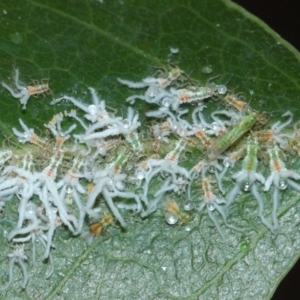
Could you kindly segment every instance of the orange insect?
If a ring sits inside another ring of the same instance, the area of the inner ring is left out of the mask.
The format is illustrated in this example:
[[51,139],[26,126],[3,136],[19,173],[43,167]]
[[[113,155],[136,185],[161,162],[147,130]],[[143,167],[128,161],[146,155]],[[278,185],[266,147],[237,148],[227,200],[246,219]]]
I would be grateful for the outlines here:
[[195,136],[201,140],[202,144],[206,146],[206,147],[210,147],[211,146],[211,142],[207,135],[205,133],[202,129],[200,129],[196,131]]
[[1,83],[3,87],[7,89],[11,94],[14,98],[19,98],[22,105],[22,109],[26,109],[26,106],[28,101],[31,96],[38,96],[38,95],[50,92],[49,83],[48,85],[48,80],[42,80],[41,83],[37,81],[34,81],[34,86],[27,86],[27,87],[22,84],[19,79],[19,71],[17,68],[15,71],[14,81],[17,89],[17,92],[5,83],[3,82]]
[[30,96],[34,96],[36,97],[41,94],[45,94],[43,93],[49,94],[51,91],[49,87],[48,80],[49,79],[42,79],[41,82],[40,82],[36,80],[33,81],[33,86],[27,86],[27,91]]
[[228,94],[224,99],[226,102],[232,106],[234,106],[237,110],[242,111],[246,110],[248,107],[247,103],[244,102],[239,99],[237,95],[233,94]]
[[168,224],[172,225],[176,223],[178,223],[177,222],[179,218],[182,224],[187,224],[191,220],[189,215],[186,214],[181,212],[177,204],[174,200],[169,200],[166,202],[165,209],[165,217]]
[[103,220],[90,226],[89,230],[91,231],[89,232],[96,236],[100,235],[102,230],[112,224],[114,220],[114,217],[110,214],[109,214],[105,216]]
[[19,142],[24,143],[29,142],[38,146],[45,148],[47,147],[47,143],[39,138],[34,132],[34,129],[32,129],[28,128],[26,124],[20,119],[19,118],[19,122],[21,126],[24,131],[23,132],[16,130],[18,129],[12,128],[12,129],[14,133],[18,138]]
[[93,183],[89,183],[87,186],[87,191],[89,195],[93,189],[95,185]]
[[185,148],[186,144],[183,140],[179,140],[176,144],[175,149],[171,151],[166,155],[164,159],[172,161],[172,162],[177,164],[179,159],[180,154],[182,153]]
[[168,86],[182,74],[182,71],[177,67],[175,67],[169,72],[167,78],[163,79],[164,78],[159,78],[157,79],[158,85],[162,88],[166,88]]
[[288,145],[288,140],[293,138],[295,136],[292,134],[282,133],[281,131],[285,128],[290,125],[293,119],[293,114],[289,111],[286,112],[286,113],[281,116],[284,117],[288,117],[287,121],[283,123],[279,121],[272,125],[271,129],[262,131],[254,132],[253,134],[256,139],[262,144],[273,143],[277,144],[282,149],[287,149]]
[[33,144],[34,144],[43,148],[46,148],[47,147],[47,143],[39,138],[36,134],[34,134],[30,137],[29,142]]

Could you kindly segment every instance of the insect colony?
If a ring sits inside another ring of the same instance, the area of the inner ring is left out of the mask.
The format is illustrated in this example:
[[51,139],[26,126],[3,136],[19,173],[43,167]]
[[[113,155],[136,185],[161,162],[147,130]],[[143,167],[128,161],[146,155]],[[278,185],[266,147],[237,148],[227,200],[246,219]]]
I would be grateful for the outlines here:
[[[28,280],[26,266],[28,259],[24,249],[25,243],[32,243],[32,262],[36,261],[36,245],[44,247],[43,259],[51,263],[47,279],[55,272],[51,252],[55,247],[53,241],[56,228],[62,225],[75,236],[81,236],[89,243],[113,222],[126,229],[123,211],[127,210],[145,219],[158,210],[163,212],[167,223],[171,225],[191,223],[197,214],[208,215],[223,241],[225,241],[224,225],[233,230],[243,230],[230,223],[230,208],[241,193],[250,193],[257,204],[258,215],[262,223],[274,234],[280,229],[277,214],[282,192],[288,187],[300,193],[299,175],[296,171],[290,170],[285,165],[285,155],[299,155],[300,138],[299,123],[292,124],[293,114],[289,111],[282,115],[283,120],[269,126],[265,115],[252,109],[241,96],[227,91],[227,87],[210,82],[201,87],[186,76],[183,71],[177,67],[153,77],[146,77],[140,83],[118,78],[120,84],[139,92],[127,98],[126,102],[133,104],[137,101],[146,101],[152,109],[144,114],[153,122],[147,127],[141,125],[138,113],[129,105],[126,117],[116,116],[99,97],[95,89],[90,87],[91,103],[85,103],[78,99],[66,95],[52,101],[52,106],[64,101],[73,106],[70,110],[56,114],[45,126],[53,136],[53,142],[41,137],[21,119],[19,128],[12,128],[20,143],[32,143],[34,148],[22,155],[3,149],[0,153],[0,198],[2,209],[15,196],[19,199],[18,220],[14,228],[7,236],[8,241],[16,245],[9,255],[9,281],[0,291],[6,291],[13,282],[15,264],[19,266],[24,274],[22,288],[26,287]],[[20,82],[18,68],[13,79],[16,90],[2,81],[2,85],[15,98],[19,99],[24,110],[30,97],[49,92],[48,82],[36,83],[27,87]],[[183,166],[186,155],[194,149],[201,153],[197,162],[190,169]],[[265,215],[263,193],[271,190],[272,214]],[[209,114],[207,108],[212,102],[217,103],[219,108]],[[223,182],[229,178],[232,182],[230,191],[225,188]],[[63,125],[66,120],[73,123],[68,129]],[[231,167],[238,167],[240,171],[232,172]]]

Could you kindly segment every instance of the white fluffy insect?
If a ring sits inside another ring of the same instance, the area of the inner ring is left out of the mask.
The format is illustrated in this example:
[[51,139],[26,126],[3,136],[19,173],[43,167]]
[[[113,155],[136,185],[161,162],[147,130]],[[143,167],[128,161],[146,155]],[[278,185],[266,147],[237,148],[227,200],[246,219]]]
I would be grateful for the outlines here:
[[277,211],[279,207],[280,202],[280,198],[279,192],[286,189],[288,187],[290,187],[296,191],[300,193],[300,185],[294,181],[300,179],[300,174],[295,171],[287,169],[284,162],[280,159],[280,150],[278,146],[274,146],[274,148],[268,149],[268,153],[270,161],[270,169],[271,173],[267,179],[265,183],[264,191],[269,191],[272,185],[273,187],[273,191],[272,198],[273,202],[272,217],[274,224],[274,230],[279,230],[279,222],[277,216]]
[[172,97],[172,95],[166,88],[169,86],[181,75],[182,71],[177,67],[171,70],[168,74],[166,78],[154,77],[148,77],[142,80],[142,82],[134,82],[126,80],[119,78],[117,79],[121,84],[126,85],[130,88],[137,89],[148,87],[144,95],[134,95],[126,99],[126,101],[132,104],[134,103],[136,99],[140,99],[145,101],[149,103],[154,103],[158,104],[163,99],[167,97]]
[[289,111],[288,111],[281,116],[283,117],[288,117],[287,121],[283,123],[279,121],[272,125],[271,129],[267,130],[260,131],[254,134],[258,141],[265,144],[269,143],[270,144],[274,143],[278,145],[281,149],[286,149],[288,146],[288,139],[291,139],[293,136],[289,134],[285,133],[282,132],[282,130],[289,126],[292,122],[293,118],[293,113]]
[[247,155],[244,157],[242,165],[242,170],[232,175],[232,178],[236,180],[236,185],[230,193],[226,205],[228,209],[242,189],[246,192],[250,192],[256,200],[258,205],[258,214],[263,224],[269,228],[273,233],[273,226],[267,220],[264,215],[264,201],[261,195],[258,190],[257,183],[265,184],[265,179],[263,175],[257,172],[258,162],[257,154],[259,149],[256,141],[254,142],[249,142],[247,145]]
[[28,101],[31,96],[37,96],[41,94],[48,93],[50,92],[49,84],[47,79],[43,80],[41,80],[41,83],[37,81],[33,81],[34,86],[25,86],[19,79],[19,71],[17,68],[15,71],[14,82],[17,89],[17,92],[5,83],[1,82],[2,86],[8,90],[14,98],[19,98],[22,105],[22,109],[26,109],[26,106]]
[[226,226],[230,228],[235,230],[239,230],[240,229],[227,223],[225,210],[224,205],[227,202],[223,199],[218,198],[212,191],[212,189],[211,184],[209,179],[205,177],[205,178],[202,179],[202,187],[204,195],[203,203],[201,204],[199,208],[199,212],[200,212],[206,207],[209,217],[215,225],[217,230],[222,238],[223,242],[227,241],[226,240],[225,235],[223,231],[213,213],[214,210],[219,211],[217,212],[221,215],[224,222]]
[[26,266],[24,262],[28,259],[24,252],[24,244],[20,245],[22,246],[17,246],[13,252],[9,254],[8,253],[9,260],[10,258],[9,269],[9,280],[7,284],[4,287],[0,288],[0,292],[4,292],[5,291],[9,288],[13,281],[14,277],[14,268],[15,264],[19,264],[19,265],[22,270],[23,275],[24,279],[23,280],[22,287],[24,290],[28,282],[28,275]]
[[98,122],[92,126],[87,130],[87,133],[83,138],[84,141],[99,139],[111,136],[115,136],[121,134],[125,136],[127,136],[139,127],[141,124],[138,120],[139,117],[137,113],[135,113],[133,109],[129,106],[128,111],[127,118],[126,118],[122,120],[119,118],[111,119],[108,124],[104,124],[107,125],[111,125],[109,126],[105,126],[105,129],[102,131],[96,131],[94,130],[98,130],[103,127],[101,123],[102,122]]

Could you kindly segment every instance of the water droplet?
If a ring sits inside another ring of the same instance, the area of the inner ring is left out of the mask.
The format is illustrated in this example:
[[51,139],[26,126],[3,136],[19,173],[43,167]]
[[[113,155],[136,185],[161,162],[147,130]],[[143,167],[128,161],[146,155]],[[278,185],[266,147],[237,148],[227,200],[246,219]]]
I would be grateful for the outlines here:
[[164,98],[162,101],[162,105],[165,107],[169,107],[171,104],[172,100],[169,98]]
[[203,67],[201,71],[206,74],[208,74],[212,72],[212,68],[208,66],[204,67]]
[[130,127],[131,125],[131,124],[130,120],[126,119],[125,118],[122,122],[123,127],[126,129]]
[[215,167],[214,166],[210,166],[208,169],[208,172],[214,174],[215,170]]
[[169,47],[171,54],[175,54],[179,52],[179,49],[178,48],[170,47]]
[[26,142],[24,138],[25,137],[19,137],[18,140],[20,143],[25,143]]
[[223,162],[223,165],[227,168],[231,166],[231,162],[229,158],[225,158]]
[[106,154],[106,152],[105,147],[104,149],[101,145],[98,149],[99,154],[103,156],[107,155]]
[[252,184],[248,181],[246,181],[248,180],[244,181],[242,185],[242,189],[247,192],[250,190]]
[[178,215],[170,212],[166,212],[165,214],[165,218],[166,222],[170,225],[173,225],[177,223],[179,219]]
[[66,193],[69,194],[73,192],[73,187],[70,185],[66,185],[65,190],[66,188]]
[[91,116],[92,114],[92,116],[96,115],[97,109],[96,105],[89,105],[88,108],[88,110]]
[[278,186],[279,189],[284,190],[287,188],[287,181],[284,179],[280,179]]
[[[155,99],[160,93],[161,92],[159,88],[154,86],[150,86],[152,87],[149,87],[145,94],[145,96],[149,99],[147,100],[151,102],[151,99]],[[153,102],[155,102],[154,100]]]
[[185,229],[185,231],[190,232],[191,231],[191,227],[190,226],[186,226]]
[[184,128],[180,128],[177,130],[177,134],[182,137],[184,137],[186,134],[186,130]]
[[240,250],[241,252],[246,253],[250,250],[250,246],[247,242],[243,242],[240,246]]
[[17,191],[18,194],[21,195],[23,194],[23,188],[21,187],[19,187]]
[[211,128],[215,131],[217,131],[219,127],[218,123],[216,122],[212,122],[211,124]]
[[16,33],[10,34],[9,37],[12,43],[13,42],[15,44],[21,44],[23,42],[23,38],[22,34],[21,34],[17,32]]
[[113,184],[113,180],[110,178],[107,182],[108,185],[112,186]]
[[211,202],[210,202],[208,203],[207,204],[207,209],[211,211],[215,210],[215,204]]
[[226,93],[227,91],[227,87],[224,85],[219,85],[217,88],[218,93],[222,95]]
[[232,118],[231,123],[233,126],[237,124],[238,122],[239,121],[235,118]]
[[37,210],[37,206],[33,203],[31,202],[29,202],[26,204],[25,211],[30,214],[35,214]]
[[170,176],[171,175],[167,172],[163,171],[162,173],[161,171],[161,176],[164,178],[166,178]]
[[52,212],[48,213],[47,214],[48,217],[50,221],[55,220],[57,216],[57,209],[54,207],[51,208]]
[[188,200],[184,203],[184,207],[183,205],[185,211],[190,211],[194,209],[194,203],[192,201]]
[[139,171],[139,173],[138,171],[136,176],[138,180],[143,180],[144,179],[144,175],[143,172]]

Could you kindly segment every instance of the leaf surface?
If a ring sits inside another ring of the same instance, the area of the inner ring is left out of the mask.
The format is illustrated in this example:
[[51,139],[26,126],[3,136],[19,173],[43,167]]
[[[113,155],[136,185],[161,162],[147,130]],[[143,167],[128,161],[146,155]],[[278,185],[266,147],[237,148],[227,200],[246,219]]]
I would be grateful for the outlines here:
[[[90,95],[87,88],[93,86],[109,106],[123,112],[127,105],[124,99],[134,93],[116,81],[118,77],[138,82],[154,73],[156,67],[163,68],[172,63],[178,66],[204,85],[211,77],[218,76],[213,82],[227,85],[229,89],[242,93],[253,108],[270,113],[270,117],[277,121],[288,108],[294,113],[295,120],[299,119],[300,71],[298,52],[263,23],[229,1],[214,0],[174,1],[139,1],[26,0],[3,0],[0,6],[0,53],[1,57],[0,80],[13,87],[14,68],[19,68],[22,82],[26,85],[33,79],[49,78],[53,96],[30,98],[26,110],[22,110],[18,100],[14,99],[4,88],[0,88],[0,128],[4,136],[11,137],[11,127],[19,128],[18,118],[22,119],[39,133],[46,134],[43,124],[49,121],[56,112],[72,108],[69,103],[53,106],[48,103],[55,97],[70,95],[90,104]],[[63,229],[58,230],[55,239],[56,249],[53,253],[56,273],[48,280],[44,279],[48,265],[38,261],[36,265],[28,263],[29,283],[26,290],[21,290],[22,275],[18,267],[15,281],[5,296],[10,299],[211,299],[269,299],[281,280],[298,258],[300,249],[299,228],[300,217],[299,194],[288,189],[282,193],[282,201],[279,213],[281,229],[277,235],[273,235],[261,223],[257,215],[257,206],[248,193],[242,194],[230,213],[230,222],[244,228],[243,234],[226,228],[227,243],[222,243],[219,235],[207,214],[195,215],[195,219],[186,226],[171,227],[165,223],[162,213],[158,212],[143,221],[137,216],[127,215],[126,220],[129,225],[125,232],[115,227],[89,247],[82,239],[69,236]],[[0,252],[1,269],[0,274],[1,285],[7,284],[8,255],[10,249],[4,234],[13,228],[17,217],[17,201],[9,206],[0,222],[2,230]],[[288,157],[287,166],[299,171],[299,157]],[[266,215],[270,220],[271,196],[267,193],[263,193],[266,203]],[[146,104],[139,102],[134,107],[140,111],[140,115],[148,109]],[[214,71],[208,75],[202,72],[203,68],[209,66]],[[179,48],[179,53],[170,55],[170,48]],[[225,188],[229,190],[233,185],[229,178]]]

